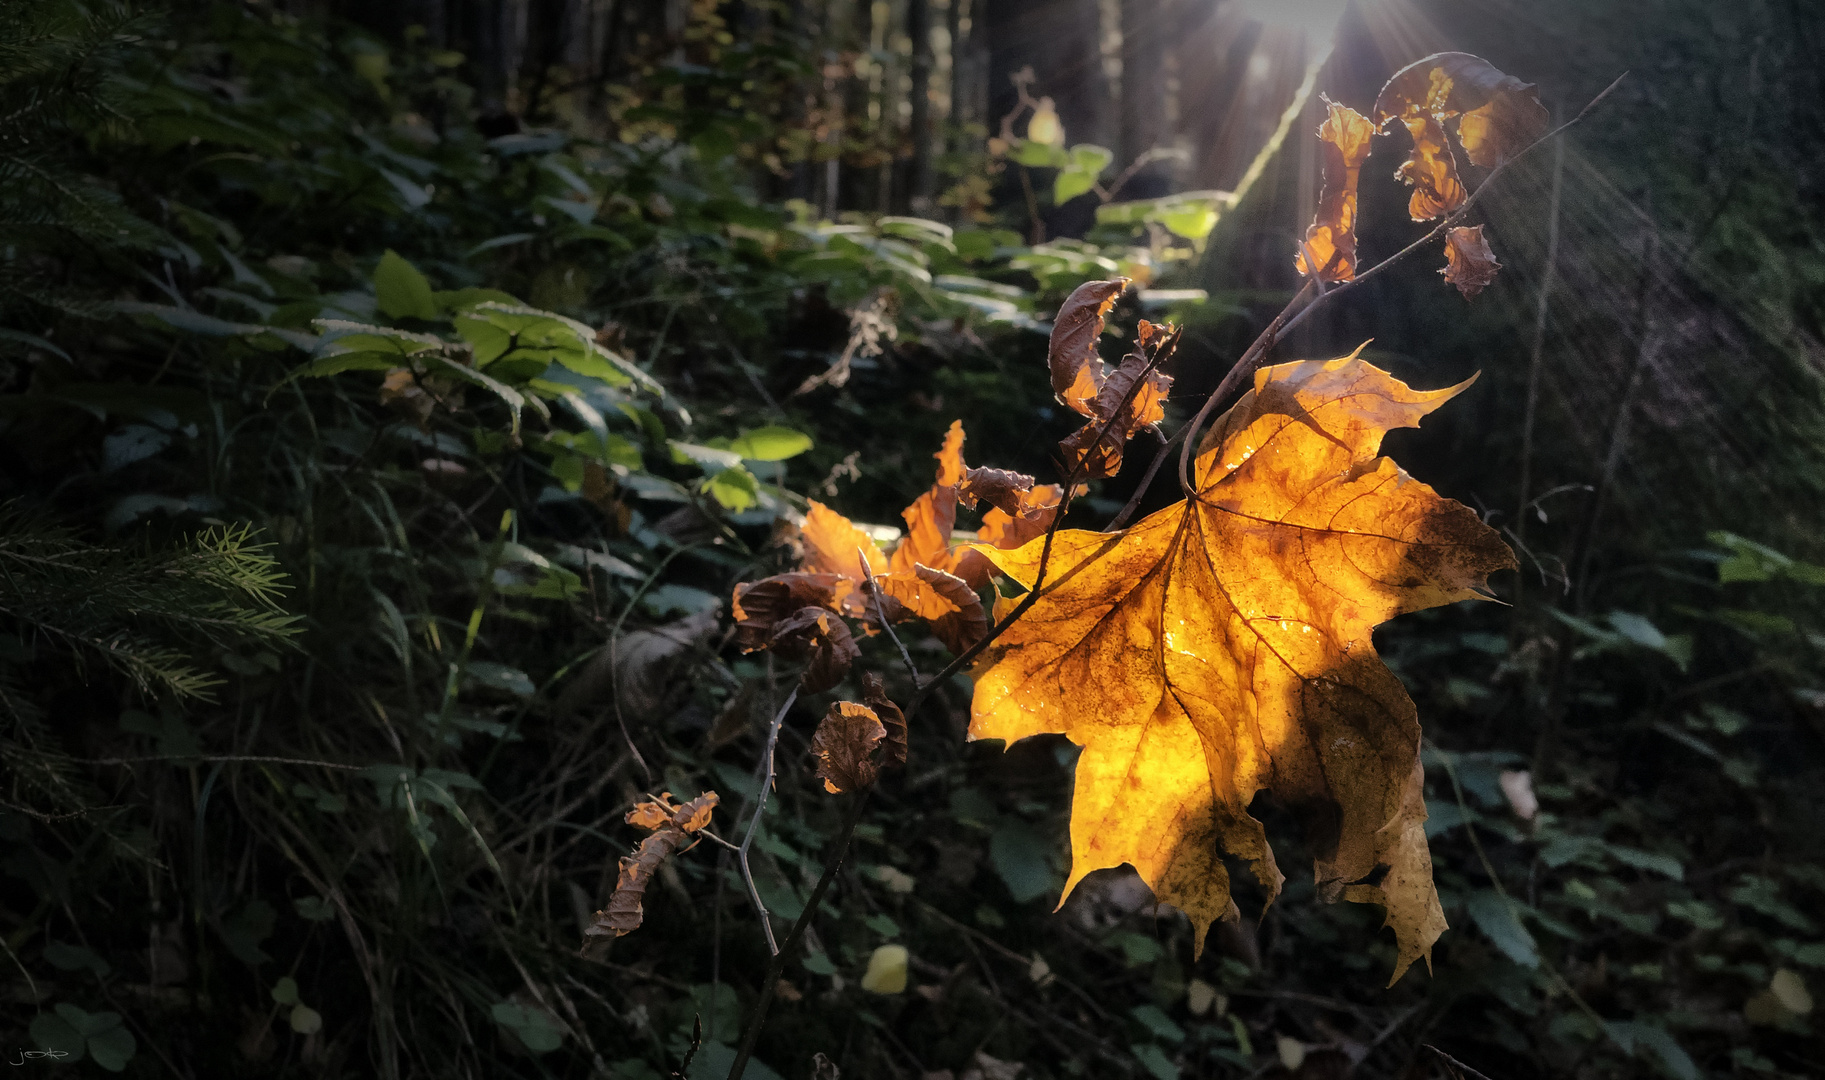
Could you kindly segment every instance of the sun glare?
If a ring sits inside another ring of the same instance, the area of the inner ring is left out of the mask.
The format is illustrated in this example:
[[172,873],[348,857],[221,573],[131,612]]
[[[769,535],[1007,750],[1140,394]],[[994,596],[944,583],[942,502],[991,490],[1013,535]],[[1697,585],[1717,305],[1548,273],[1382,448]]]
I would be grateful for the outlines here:
[[1233,0],[1229,10],[1244,18],[1258,21],[1267,26],[1304,33],[1311,40],[1328,39],[1335,29],[1349,0]]

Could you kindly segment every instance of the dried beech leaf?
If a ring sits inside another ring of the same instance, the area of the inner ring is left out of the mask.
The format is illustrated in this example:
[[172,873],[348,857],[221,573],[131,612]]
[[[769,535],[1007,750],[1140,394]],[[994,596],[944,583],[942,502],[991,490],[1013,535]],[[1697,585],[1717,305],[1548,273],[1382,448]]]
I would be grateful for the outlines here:
[[1483,225],[1471,227],[1455,227],[1447,231],[1447,266],[1441,271],[1447,283],[1456,286],[1466,299],[1473,297],[1492,282],[1501,266],[1496,260],[1483,234]]
[[[1318,129],[1324,152],[1324,187],[1315,222],[1306,230],[1303,249],[1296,255],[1295,264],[1300,274],[1313,274],[1322,281],[1332,282],[1353,280],[1356,267],[1356,227],[1360,170],[1369,153],[1376,130],[1369,120],[1349,107],[1330,102],[1326,121]],[[1307,252],[1317,264],[1315,270],[1307,265]]]
[[663,792],[660,801],[641,801],[624,816],[625,823],[652,831],[660,828],[670,822],[678,809],[676,805],[670,803],[670,792]]
[[872,754],[886,736],[886,728],[872,709],[854,702],[842,701],[833,703],[819,724],[811,743],[811,750],[817,762],[817,773],[830,793],[859,790],[873,785],[880,767],[872,760]]
[[[1515,566],[1512,554],[1471,509],[1441,497],[1377,453],[1385,431],[1414,424],[1464,387],[1419,393],[1355,357],[1284,364],[1256,372],[1255,385],[1217,424],[1218,438],[1197,456],[1194,498],[1157,512],[1119,534],[1066,530],[1055,533],[1045,581],[1029,611],[984,651],[976,667],[971,736],[1012,741],[1042,733],[1063,733],[1085,748],[1076,768],[1068,891],[1091,870],[1132,863],[1160,898],[1190,915],[1200,949],[1209,924],[1234,912],[1224,854],[1249,863],[1271,902],[1283,879],[1249,803],[1264,789],[1301,814],[1322,894],[1381,904],[1397,938],[1396,979],[1445,929],[1426,850],[1417,714],[1403,687],[1376,655],[1370,631],[1394,615],[1478,596],[1488,573]],[[1013,551],[976,547],[1006,574],[1032,589],[1044,544],[1037,540]]]
[[808,572],[834,574],[853,583],[863,581],[868,575],[864,570],[864,559],[868,571],[879,574],[887,569],[887,560],[871,537],[847,518],[812,499],[804,524],[799,531],[804,547],[802,569]]
[[1414,138],[1414,150],[1397,175],[1416,187],[1409,208],[1414,220],[1431,220],[1458,208],[1465,196],[1443,126],[1448,119],[1459,118],[1458,136],[1471,163],[1480,167],[1495,168],[1544,135],[1549,120],[1534,85],[1506,75],[1478,56],[1450,51],[1425,57],[1394,74],[1378,96],[1372,118],[1378,131],[1391,119],[1400,118]]
[[930,567],[918,566],[914,571],[929,590],[944,598],[955,610],[932,621],[932,631],[954,655],[960,655],[987,633],[987,618],[980,599],[966,581],[954,575]]
[[[1140,429],[1164,419],[1164,403],[1173,379],[1147,367],[1171,337],[1165,327],[1140,321],[1135,348],[1102,382],[1084,427],[1060,442],[1068,471],[1083,463],[1079,478],[1104,478],[1116,475],[1121,467],[1125,443]],[[1143,384],[1130,396],[1137,379]]]
[[1042,534],[1049,528],[1062,499],[1063,485],[1038,485],[1023,493],[1017,513],[1008,513],[996,508],[985,513],[978,535],[979,541],[998,548],[1015,548]]
[[908,752],[908,733],[906,721],[902,710],[886,696],[883,680],[875,673],[865,672],[862,677],[864,703],[874,711],[884,726],[886,733],[883,743],[883,756],[881,764],[883,768],[896,768],[905,764]]
[[935,485],[945,487],[954,487],[962,483],[968,468],[961,453],[966,438],[961,419],[954,421],[948,430],[940,450],[933,456],[940,462]]
[[778,622],[805,607],[835,608],[840,589],[847,590],[847,583],[836,574],[787,573],[735,586],[733,612],[736,619],[736,641],[745,653],[769,646]]
[[[883,593],[901,605],[910,616],[935,621],[959,610],[958,604],[935,588],[919,571],[932,569],[916,563],[912,570],[888,574],[876,579],[877,585]],[[944,577],[953,577],[945,572]]]
[[860,652],[846,623],[835,614],[823,608],[807,607],[778,622],[770,647],[784,659],[795,661],[810,659],[801,679],[802,690],[809,694],[821,693],[839,684]]
[[669,793],[663,793],[659,801],[643,801],[626,815],[627,822],[654,831],[641,842],[635,853],[620,860],[616,888],[606,908],[596,912],[591,924],[584,932],[586,945],[591,938],[622,936],[638,928],[643,920],[643,895],[653,875],[664,861],[686,840],[688,834],[706,828],[720,797],[714,792],[708,792],[680,806],[671,803]]
[[1085,416],[1094,415],[1091,406],[1104,381],[1104,367],[1097,348],[1107,312],[1130,283],[1126,277],[1111,280],[1084,282],[1070,294],[1054,318],[1048,352],[1052,385],[1061,403]]
[[1010,517],[1019,513],[1023,496],[1033,488],[1034,477],[1008,470],[981,467],[969,469],[958,491],[958,497],[966,507],[973,509],[983,500]]

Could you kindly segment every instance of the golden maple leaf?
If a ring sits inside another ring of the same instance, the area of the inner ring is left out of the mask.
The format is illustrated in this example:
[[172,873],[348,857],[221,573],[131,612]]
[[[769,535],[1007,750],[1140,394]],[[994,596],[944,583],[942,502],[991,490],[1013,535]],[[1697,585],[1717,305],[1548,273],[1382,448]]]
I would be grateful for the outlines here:
[[[1062,530],[1055,534],[1039,597],[979,658],[970,737],[1012,740],[1059,732],[1085,748],[1077,764],[1071,827],[1073,863],[1065,894],[1091,870],[1131,863],[1160,898],[1191,916],[1200,950],[1211,921],[1237,917],[1223,855],[1247,861],[1272,902],[1283,880],[1260,824],[1246,808],[1265,789],[1299,813],[1315,851],[1320,895],[1383,904],[1398,941],[1397,978],[1445,929],[1426,847],[1417,710],[1372,646],[1371,628],[1397,614],[1478,596],[1488,573],[1516,565],[1509,550],[1472,510],[1437,494],[1376,453],[1387,429],[1411,425],[1470,384],[1422,393],[1354,357],[1263,368],[1249,392],[1216,424],[1197,456],[1195,498],[1157,512],[1120,533]],[[1043,536],[1013,550],[978,549],[1007,575],[1031,589],[1046,545]]]

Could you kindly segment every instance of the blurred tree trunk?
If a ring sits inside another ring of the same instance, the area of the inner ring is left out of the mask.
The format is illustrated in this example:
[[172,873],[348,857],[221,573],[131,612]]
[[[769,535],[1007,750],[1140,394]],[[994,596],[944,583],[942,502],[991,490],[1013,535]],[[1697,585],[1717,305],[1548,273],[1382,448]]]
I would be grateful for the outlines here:
[[[1121,74],[1120,97],[1121,136],[1115,163],[1118,174],[1150,150],[1171,146],[1174,134],[1168,127],[1166,47],[1172,36],[1170,22],[1175,16],[1173,0],[1121,0]],[[1169,193],[1171,183],[1169,162],[1155,161],[1134,174],[1116,197],[1124,199],[1152,198]]]
[[931,117],[931,77],[934,64],[930,0],[907,0],[906,26],[911,45],[910,75],[908,92],[910,101],[909,136],[911,144],[905,179],[900,185],[899,211],[905,213],[929,214],[932,195],[932,161],[934,133]]
[[[1036,76],[1030,91],[1035,97],[1052,97],[1068,144],[1110,142],[1110,93],[1101,58],[1101,10],[1099,0],[983,0],[983,19],[989,51],[988,120],[991,134],[998,132],[1001,119],[1017,107],[1018,96],[1010,77],[1029,66]],[[1062,207],[1042,212],[1047,236],[1079,236],[1094,223],[1095,196],[1086,194]],[[1018,204],[1026,200],[1017,166],[1006,173],[996,200]],[[1024,134],[1024,126],[1017,123],[1014,134]]]
[[[1280,104],[1251,109],[1252,101],[1244,102],[1250,60],[1262,35],[1261,23],[1250,20],[1238,26],[1213,19],[1179,38],[1182,126],[1193,145],[1193,160],[1188,181],[1190,187],[1228,189],[1237,182],[1259,140],[1253,138],[1258,127],[1276,120]],[[1232,29],[1232,36],[1222,36],[1225,29]]]

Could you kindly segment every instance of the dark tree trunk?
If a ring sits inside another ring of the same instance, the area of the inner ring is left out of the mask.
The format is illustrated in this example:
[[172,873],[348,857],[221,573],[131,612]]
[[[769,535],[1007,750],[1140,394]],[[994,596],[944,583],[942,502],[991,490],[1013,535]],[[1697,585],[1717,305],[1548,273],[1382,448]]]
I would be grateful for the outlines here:
[[930,92],[934,59],[931,45],[930,0],[907,0],[906,25],[912,48],[909,73],[909,93],[910,103],[909,134],[911,149],[905,180],[899,185],[902,212],[930,213],[932,193],[932,157],[934,134],[932,130]]
[[[1120,91],[1121,138],[1115,162],[1118,172],[1129,167],[1148,151],[1169,146],[1174,138],[1168,127],[1166,54],[1172,34],[1172,0],[1121,0],[1122,60]],[[1133,174],[1116,197],[1122,199],[1154,198],[1169,193],[1171,185],[1170,163],[1156,160]]]
[[[1036,97],[1052,97],[1068,144],[1093,143],[1108,145],[1109,93],[1102,66],[1100,4],[1094,0],[983,0],[983,17],[989,51],[988,122],[992,133],[998,131],[1001,119],[1015,108],[1019,99],[1010,76],[1029,66],[1036,76],[1029,92]],[[1094,222],[1095,195],[1086,194],[1042,214],[1047,235],[1081,236]],[[1026,200],[1017,166],[1010,168],[997,195],[998,201],[1017,204]],[[1016,124],[1016,135],[1025,130]]]

